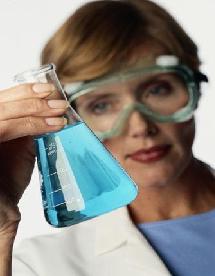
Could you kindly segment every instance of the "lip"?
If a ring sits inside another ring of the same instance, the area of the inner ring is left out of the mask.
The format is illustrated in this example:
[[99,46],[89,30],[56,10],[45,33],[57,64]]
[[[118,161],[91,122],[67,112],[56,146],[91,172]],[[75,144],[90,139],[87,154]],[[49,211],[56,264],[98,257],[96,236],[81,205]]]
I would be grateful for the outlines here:
[[154,146],[150,148],[146,149],[142,149],[137,151],[133,153],[127,156],[133,160],[143,163],[148,163],[157,161],[161,159],[168,154],[169,151],[171,146],[166,144],[164,145],[160,145]]

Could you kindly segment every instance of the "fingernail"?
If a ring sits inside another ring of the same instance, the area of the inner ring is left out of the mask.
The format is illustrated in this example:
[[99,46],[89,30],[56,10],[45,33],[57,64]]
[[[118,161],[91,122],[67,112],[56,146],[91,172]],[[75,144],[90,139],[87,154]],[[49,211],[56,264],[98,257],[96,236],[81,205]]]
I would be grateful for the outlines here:
[[66,118],[62,117],[53,117],[51,118],[45,118],[45,120],[47,124],[52,126],[57,125],[62,126],[67,124],[67,122]]
[[32,88],[35,93],[41,93],[48,92],[52,92],[57,89],[55,87],[53,84],[47,83],[37,83],[33,85]]
[[48,100],[48,103],[49,107],[54,108],[61,108],[63,109],[68,107],[69,105],[69,103],[67,101],[63,100]]

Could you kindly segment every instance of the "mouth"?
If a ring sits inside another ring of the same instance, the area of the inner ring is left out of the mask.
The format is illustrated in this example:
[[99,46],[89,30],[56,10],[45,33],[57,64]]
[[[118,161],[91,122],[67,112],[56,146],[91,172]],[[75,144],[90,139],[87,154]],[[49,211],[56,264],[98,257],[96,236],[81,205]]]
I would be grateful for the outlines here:
[[171,147],[171,145],[167,145],[159,145],[146,149],[142,149],[137,151],[133,153],[128,155],[127,157],[135,161],[137,161],[143,163],[149,163],[157,161],[161,159],[167,155]]

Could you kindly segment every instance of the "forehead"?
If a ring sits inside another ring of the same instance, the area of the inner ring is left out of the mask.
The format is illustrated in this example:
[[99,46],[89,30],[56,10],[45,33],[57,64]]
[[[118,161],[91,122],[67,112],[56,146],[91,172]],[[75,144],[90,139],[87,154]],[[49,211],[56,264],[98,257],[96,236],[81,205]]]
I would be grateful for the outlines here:
[[145,64],[145,66],[149,66],[155,63],[155,61],[157,57],[162,55],[166,55],[171,54],[165,48],[157,43],[149,42],[145,42],[147,43],[141,44],[134,49],[129,53],[127,57],[123,62],[124,66],[128,68],[136,66]]

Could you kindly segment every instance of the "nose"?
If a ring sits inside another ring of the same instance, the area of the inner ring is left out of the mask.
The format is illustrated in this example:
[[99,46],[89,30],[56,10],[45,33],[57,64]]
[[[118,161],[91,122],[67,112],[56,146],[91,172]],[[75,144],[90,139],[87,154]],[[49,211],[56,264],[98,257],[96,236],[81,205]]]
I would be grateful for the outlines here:
[[147,117],[137,110],[133,110],[129,116],[128,119],[126,131],[128,136],[133,137],[137,137],[141,136],[142,137],[153,136],[157,134],[158,130],[158,129],[155,123],[150,120]]

